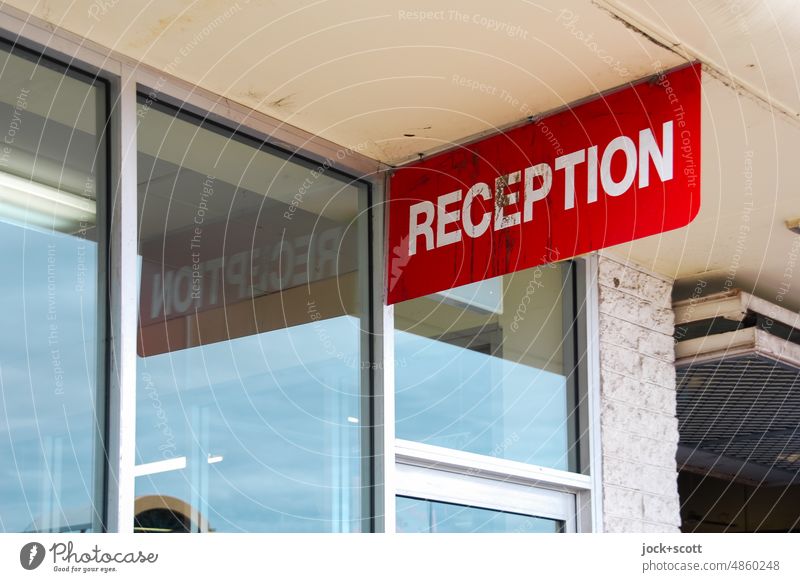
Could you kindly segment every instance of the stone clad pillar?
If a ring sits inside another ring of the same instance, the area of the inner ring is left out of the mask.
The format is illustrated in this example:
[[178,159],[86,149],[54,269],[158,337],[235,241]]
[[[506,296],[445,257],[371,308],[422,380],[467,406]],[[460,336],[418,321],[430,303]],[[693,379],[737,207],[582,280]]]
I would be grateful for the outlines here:
[[601,409],[601,432],[604,529],[608,532],[678,532],[680,524],[676,455],[679,437],[676,413],[676,380],[674,364],[674,318],[671,302],[672,281],[619,259],[601,255],[598,260]]

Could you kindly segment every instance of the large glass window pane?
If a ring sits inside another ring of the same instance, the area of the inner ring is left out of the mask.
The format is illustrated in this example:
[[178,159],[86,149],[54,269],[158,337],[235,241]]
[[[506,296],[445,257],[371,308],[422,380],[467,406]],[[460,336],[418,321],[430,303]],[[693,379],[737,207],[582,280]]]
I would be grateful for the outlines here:
[[563,470],[577,471],[577,388],[575,379],[574,288],[571,263],[555,263],[404,302],[395,306],[396,348],[396,433],[399,438]]
[[415,498],[398,496],[396,500],[397,522],[397,532],[402,533],[560,533],[564,531],[564,524],[560,521],[484,508],[474,507]]
[[366,368],[360,345],[364,336],[366,243],[358,241],[365,234],[367,193],[365,186],[339,178],[326,165],[311,165],[228,134],[212,125],[142,100],[139,110],[139,252],[141,256],[137,422],[136,531],[287,532],[359,531],[361,527],[363,432],[361,376]]
[[102,436],[102,402],[97,398],[102,360],[98,358],[101,296],[98,291],[99,246],[103,240],[103,203],[106,194],[105,85],[18,49],[1,46],[0,51],[0,247],[3,253],[3,274],[0,280],[0,435],[0,531],[88,531],[101,527]]

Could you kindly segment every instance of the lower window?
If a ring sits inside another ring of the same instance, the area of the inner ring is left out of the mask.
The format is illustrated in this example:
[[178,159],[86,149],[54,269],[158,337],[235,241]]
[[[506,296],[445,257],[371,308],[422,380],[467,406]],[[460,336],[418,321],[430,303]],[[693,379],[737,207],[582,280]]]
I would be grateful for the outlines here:
[[397,531],[401,533],[560,533],[564,531],[564,522],[558,520],[546,519],[533,516],[489,509],[407,497],[397,497]]
[[513,482],[514,476],[483,473],[474,468],[449,466],[445,470],[441,464],[417,465],[399,463],[396,467],[396,531],[403,533],[569,533],[576,531],[576,494],[570,491],[532,486],[523,479]]

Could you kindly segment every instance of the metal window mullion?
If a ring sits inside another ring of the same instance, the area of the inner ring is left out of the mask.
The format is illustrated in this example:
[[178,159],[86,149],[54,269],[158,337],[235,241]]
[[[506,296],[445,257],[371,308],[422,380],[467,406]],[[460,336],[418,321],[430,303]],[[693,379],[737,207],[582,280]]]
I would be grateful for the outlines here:
[[108,475],[106,501],[106,530],[112,532],[133,532],[135,482],[136,373],[138,298],[136,128],[137,124],[135,70],[131,67],[123,65],[119,85],[118,99],[115,104],[113,118],[112,164],[115,187],[112,199],[110,234],[109,288],[110,292],[110,360],[108,422]]
[[379,500],[376,504],[376,513],[381,526],[376,530],[393,534],[396,530],[396,495],[395,400],[394,332],[394,306],[382,306],[383,324],[381,364],[383,372],[382,377],[383,383],[381,395],[376,401],[376,409],[380,410],[380,417],[376,424],[376,442],[381,451],[376,451],[376,463],[379,468],[376,477],[377,484],[376,495]]
[[[601,446],[600,411],[599,311],[598,270],[598,255],[594,252],[584,260],[584,272],[585,280],[582,287],[585,291],[585,322],[584,331],[586,335],[586,392],[588,415],[588,430],[590,469],[592,490],[578,497],[579,507],[585,507],[588,502],[591,507],[590,519],[578,519],[582,531],[586,530],[590,521],[592,533],[603,533],[602,451]],[[590,498],[586,499],[587,494]]]
[[567,453],[569,470],[580,473],[585,465],[582,458],[584,449],[580,433],[584,423],[581,417],[580,394],[581,385],[578,362],[580,351],[576,341],[580,334],[578,327],[579,298],[575,294],[577,277],[577,273],[580,263],[575,261],[562,262],[562,318],[563,358],[566,364],[564,370],[566,381],[568,451]]
[[387,255],[391,250],[386,247],[386,221],[388,217],[388,174],[383,172],[375,182],[373,202],[373,219],[374,309],[375,318],[374,343],[376,369],[373,400],[374,476],[373,488],[374,500],[374,531],[392,533],[396,530],[395,475],[395,398],[394,307],[385,305],[385,290]]

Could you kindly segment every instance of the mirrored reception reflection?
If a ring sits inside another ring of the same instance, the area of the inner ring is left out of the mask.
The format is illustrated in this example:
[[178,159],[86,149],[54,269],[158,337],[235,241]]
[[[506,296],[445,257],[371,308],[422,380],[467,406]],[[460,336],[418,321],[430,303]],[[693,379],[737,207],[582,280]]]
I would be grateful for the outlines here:
[[577,387],[575,381],[574,280],[572,263],[555,263],[404,302],[395,306],[396,430],[398,438],[562,470],[577,471]]
[[398,496],[396,500],[397,522],[397,532],[402,533],[563,533],[565,524],[559,521],[515,513],[407,497]]
[[142,100],[139,107],[140,318],[138,351],[136,532],[316,532],[361,530],[363,435],[362,396],[364,308],[362,290],[367,245],[358,242],[365,235],[367,190],[320,168],[263,148],[192,118]]
[[106,86],[20,51],[0,47],[0,200],[0,247],[3,253],[3,272],[0,281],[0,456],[0,532],[90,531],[100,529],[101,423],[95,412],[103,407],[98,399],[99,349],[98,243],[98,201],[104,201],[107,157],[104,138],[106,99]]

